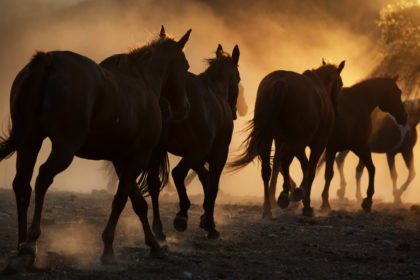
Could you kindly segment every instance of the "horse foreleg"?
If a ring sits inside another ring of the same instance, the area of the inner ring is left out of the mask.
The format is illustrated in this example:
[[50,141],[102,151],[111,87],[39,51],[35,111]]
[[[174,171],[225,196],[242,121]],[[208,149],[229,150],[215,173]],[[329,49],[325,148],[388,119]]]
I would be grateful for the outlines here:
[[148,208],[147,203],[140,191],[135,183],[135,177],[134,180],[130,181],[130,184],[133,185],[129,194],[130,199],[132,203],[133,209],[139,217],[142,224],[145,237],[145,243],[151,248],[150,255],[153,257],[162,257],[163,253],[161,250],[160,246],[157,241],[151,230],[147,215]]
[[340,177],[340,188],[341,189],[337,190],[337,195],[340,199],[344,199],[346,187],[347,184],[345,179],[344,172],[344,161],[349,151],[342,151],[344,152],[339,152],[335,160],[339,171]]
[[371,154],[369,147],[364,147],[364,148],[356,152],[356,153],[363,162],[367,169],[369,174],[369,183],[367,191],[367,197],[363,200],[362,204],[362,208],[367,212],[371,211],[372,202],[372,198],[374,193],[374,183],[375,171],[375,167],[372,161]]
[[103,254],[101,258],[102,263],[106,264],[110,264],[115,263],[115,258],[113,248],[113,243],[115,231],[116,226],[121,213],[125,207],[128,197],[129,190],[126,184],[126,180],[120,174],[118,188],[113,200],[112,205],[112,210],[106,226],[102,234],[102,238],[104,245],[104,249]]
[[208,239],[215,239],[219,237],[220,233],[216,230],[215,226],[214,217],[214,211],[215,203],[217,196],[220,178],[221,174],[226,163],[227,158],[228,154],[228,149],[224,150],[217,153],[217,154],[210,157],[209,164],[209,185],[205,196],[205,200],[204,204],[205,212],[201,217],[200,222],[200,227],[201,227],[208,231]]
[[176,215],[173,223],[176,230],[181,232],[187,230],[188,218],[188,210],[191,204],[187,195],[184,181],[187,175],[190,168],[187,163],[184,157],[172,171],[172,176],[176,187],[180,202],[179,201],[180,211]]
[[330,184],[334,174],[333,166],[336,152],[327,148],[326,153],[326,157],[325,174],[324,179],[325,177],[325,183],[324,188],[322,194],[322,198],[323,202],[321,208],[321,210],[326,211],[330,211],[331,209],[329,202],[329,190]]
[[361,188],[361,178],[363,174],[363,172],[365,165],[364,165],[362,160],[360,159],[359,158],[359,162],[356,168],[356,198],[358,202],[362,201]]
[[161,183],[159,179],[159,173],[158,175],[159,167],[156,167],[151,169],[148,175],[149,192],[151,197],[152,202],[153,214],[153,223],[152,225],[153,231],[155,235],[158,240],[164,241],[166,238],[165,234],[163,232],[163,227],[160,216],[159,202],[160,188]]

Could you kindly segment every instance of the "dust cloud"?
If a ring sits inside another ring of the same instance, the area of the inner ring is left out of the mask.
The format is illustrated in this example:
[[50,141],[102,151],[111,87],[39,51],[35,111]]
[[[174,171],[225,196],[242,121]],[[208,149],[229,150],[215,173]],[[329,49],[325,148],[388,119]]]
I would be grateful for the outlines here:
[[[361,0],[283,1],[217,1],[191,0],[187,1],[81,0],[56,1],[52,0],[3,0],[0,6],[0,37],[2,41],[0,48],[0,117],[2,128],[6,128],[9,116],[8,99],[11,85],[15,76],[37,50],[70,50],[87,56],[98,62],[115,53],[123,52],[140,43],[144,43],[154,38],[163,23],[170,34],[180,36],[191,27],[193,31],[185,51],[193,73],[201,73],[206,67],[204,59],[213,56],[219,42],[226,52],[231,52],[234,45],[238,43],[241,53],[239,63],[244,93],[250,109],[245,117],[240,117],[235,124],[235,130],[231,146],[231,154],[237,154],[238,147],[246,135],[240,132],[251,117],[258,83],[268,73],[277,69],[285,69],[299,72],[319,66],[323,57],[335,62],[346,59],[346,66],[342,75],[345,86],[349,86],[367,76],[380,60],[379,46],[380,36],[376,22],[380,9],[393,1],[381,0],[365,1]],[[103,170],[101,162],[76,159],[66,171],[58,175],[51,189],[84,192],[106,188],[108,176]],[[220,192],[233,196],[256,197],[259,202],[263,190],[259,167],[254,163],[235,174],[225,174],[221,179]],[[377,167],[375,199],[391,200],[391,185],[384,155],[374,155],[374,161]],[[14,173],[15,157],[0,163],[0,187],[10,188]],[[354,198],[354,169],[357,163],[355,156],[349,156],[346,161],[346,175],[348,179],[348,197]],[[417,179],[403,197],[403,201],[420,201],[420,192],[415,192]],[[318,176],[314,183],[313,199],[319,198],[324,176]],[[36,169],[46,160],[50,147],[47,140],[37,162]],[[293,162],[291,175],[299,181],[302,177],[298,163]],[[193,180],[189,190],[193,195],[202,192],[197,180]],[[402,166],[402,160],[397,159],[400,179],[408,174]],[[336,175],[332,181],[331,196],[335,198],[335,191],[339,184]],[[365,174],[363,184],[363,192],[367,184]],[[172,167],[178,161],[171,158]]]

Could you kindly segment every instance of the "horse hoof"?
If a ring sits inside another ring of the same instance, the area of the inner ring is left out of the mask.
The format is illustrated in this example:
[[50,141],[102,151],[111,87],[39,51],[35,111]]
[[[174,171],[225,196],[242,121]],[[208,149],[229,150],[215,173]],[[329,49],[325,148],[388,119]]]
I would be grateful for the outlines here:
[[321,206],[321,209],[320,210],[325,213],[328,212],[332,211],[331,210],[330,204],[327,202],[325,204],[324,202]]
[[29,270],[33,265],[35,261],[35,255],[29,254],[23,254],[19,253],[19,255],[10,258],[7,266],[2,272],[3,275],[8,275],[15,274]]
[[114,255],[112,254],[104,254],[102,255],[100,260],[103,265],[115,265],[117,262]]
[[220,233],[215,229],[212,229],[208,231],[208,233],[207,238],[210,239],[218,239],[220,237]]
[[158,241],[164,241],[166,240],[166,236],[163,232],[162,225],[153,225],[153,232],[155,236]]
[[184,232],[187,228],[188,220],[188,216],[178,213],[175,218],[174,221],[174,226],[176,230],[180,232]]
[[163,259],[167,257],[167,250],[165,250],[159,247],[155,247],[157,248],[151,248],[150,253],[150,257],[156,259]]
[[298,187],[300,188],[296,188],[292,193],[292,200],[296,201],[300,201],[304,198],[305,192],[302,187]]
[[304,207],[302,210],[302,215],[308,217],[314,217],[314,211],[312,207]]
[[290,201],[289,195],[286,193],[282,192],[279,197],[277,203],[280,208],[284,209],[288,208]]
[[273,220],[272,214],[271,211],[264,211],[262,217],[263,219],[272,220]]
[[367,198],[365,198],[364,200],[363,198],[362,207],[363,208],[365,212],[370,212],[371,210],[372,205],[372,201]]
[[337,191],[337,195],[340,200],[343,200],[345,195],[345,191],[342,189],[338,189]]

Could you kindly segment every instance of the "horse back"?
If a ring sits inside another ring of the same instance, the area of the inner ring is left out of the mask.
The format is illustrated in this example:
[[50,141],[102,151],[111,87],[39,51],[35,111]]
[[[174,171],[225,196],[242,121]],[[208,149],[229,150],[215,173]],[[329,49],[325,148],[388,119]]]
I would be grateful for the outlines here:
[[320,91],[323,90],[308,77],[295,72],[287,71],[275,71],[266,76],[259,85],[255,107],[255,113],[254,125],[258,125],[255,122],[265,122],[269,121],[274,126],[270,129],[279,137],[287,141],[293,142],[297,139],[304,139],[305,145],[309,144],[324,127],[327,131],[332,124],[333,109],[329,101],[325,98],[325,94]]

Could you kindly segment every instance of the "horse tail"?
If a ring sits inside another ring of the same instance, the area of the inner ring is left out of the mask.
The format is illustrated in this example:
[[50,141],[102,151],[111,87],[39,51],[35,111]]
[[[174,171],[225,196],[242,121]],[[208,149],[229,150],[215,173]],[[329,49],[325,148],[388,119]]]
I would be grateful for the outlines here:
[[253,119],[249,122],[248,127],[244,130],[250,131],[248,136],[242,144],[245,148],[242,154],[235,160],[228,164],[228,168],[234,171],[238,170],[249,164],[257,157],[261,161],[261,155],[265,150],[270,149],[275,136],[275,132],[279,129],[275,126],[279,108],[282,103],[283,93],[286,89],[286,85],[281,82],[270,88],[266,88],[263,84],[264,80],[260,84],[258,91],[256,105]]
[[[39,111],[40,103],[40,95],[43,90],[45,82],[45,76],[49,65],[51,61],[50,57],[47,53],[41,52],[37,52],[32,58],[30,62],[19,73],[15,79],[12,86],[10,100],[11,123],[8,130],[7,135],[0,136],[0,161],[8,158],[13,155],[23,138],[26,130],[30,125],[30,123],[36,120],[36,115]],[[31,110],[27,110],[29,104],[33,106]]]
[[162,130],[161,135],[159,141],[157,145],[154,149],[150,160],[148,166],[145,171],[142,172],[137,183],[140,190],[143,195],[149,195],[153,193],[159,193],[167,183],[169,178],[169,161],[167,149],[168,134],[169,110],[169,106],[165,100],[161,99],[160,104],[162,115]]

